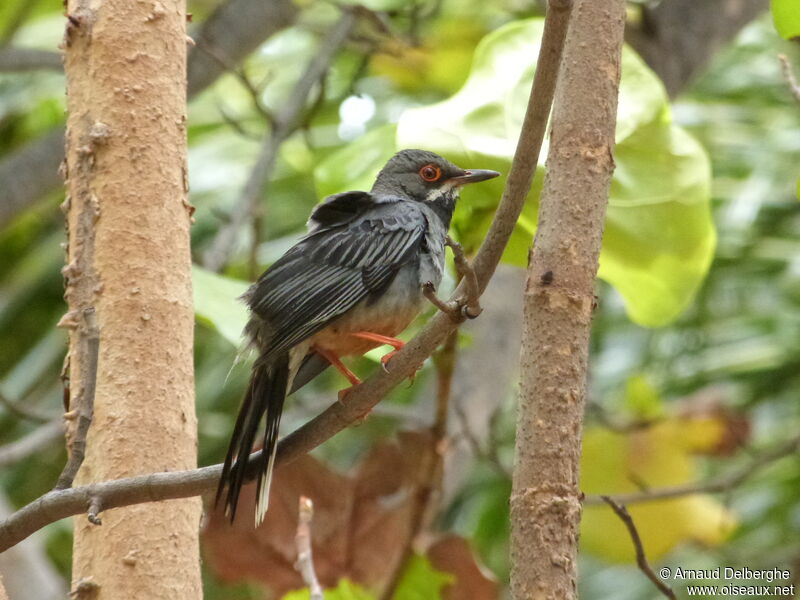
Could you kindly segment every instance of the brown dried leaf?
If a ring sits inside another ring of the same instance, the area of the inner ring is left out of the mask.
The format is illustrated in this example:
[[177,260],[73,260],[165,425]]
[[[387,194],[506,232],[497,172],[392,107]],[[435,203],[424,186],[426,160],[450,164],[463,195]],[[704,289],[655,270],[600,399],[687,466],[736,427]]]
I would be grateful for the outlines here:
[[471,600],[497,600],[499,596],[499,587],[497,581],[491,573],[479,564],[466,539],[456,535],[445,535],[429,547],[426,553],[433,566],[438,570],[456,576],[455,582],[447,586],[444,591],[444,600],[461,600],[467,598]]
[[207,562],[221,580],[230,583],[245,579],[263,582],[279,597],[290,590],[301,588],[305,585],[293,566],[296,556],[294,540],[298,516],[298,498],[302,495],[311,498],[314,504],[314,516],[312,526],[312,548],[316,572],[323,587],[333,587],[343,576],[368,588],[379,588],[387,579],[402,556],[402,541],[407,537],[410,526],[411,508],[410,500],[416,486],[422,463],[431,453],[431,438],[425,433],[404,432],[398,435],[399,439],[375,445],[350,476],[337,473],[310,455],[276,469],[271,491],[269,511],[263,524],[257,529],[253,528],[255,485],[249,484],[243,488],[236,520],[231,526],[220,510],[210,511],[203,538]]

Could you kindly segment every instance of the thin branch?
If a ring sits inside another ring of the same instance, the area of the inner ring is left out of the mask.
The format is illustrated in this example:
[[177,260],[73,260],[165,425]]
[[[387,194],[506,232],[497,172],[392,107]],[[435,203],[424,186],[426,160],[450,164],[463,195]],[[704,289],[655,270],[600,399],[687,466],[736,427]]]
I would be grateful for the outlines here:
[[423,295],[438,309],[449,317],[454,323],[460,323],[464,318],[461,309],[461,304],[456,301],[445,301],[438,297],[435,286],[430,280],[422,284]]
[[394,597],[396,589],[414,553],[414,543],[426,527],[426,515],[430,514],[435,496],[434,492],[440,488],[444,449],[447,442],[447,421],[457,354],[458,329],[450,333],[441,350],[434,355],[437,374],[436,410],[433,424],[430,428],[430,444],[420,468],[419,483],[413,496],[408,529],[401,543],[403,548],[400,559],[395,565],[380,596],[382,600],[390,600]]
[[63,489],[71,487],[75,477],[85,457],[86,439],[92,421],[96,386],[99,352],[100,336],[94,307],[90,307],[83,310],[84,326],[81,333],[82,343],[84,347],[82,354],[87,359],[86,374],[84,381],[84,387],[75,409],[66,414],[64,418],[74,418],[78,420],[72,439],[69,443],[69,455],[67,463],[57,481],[54,489]]
[[47,423],[51,421],[55,418],[55,415],[49,415],[37,412],[23,405],[23,403],[18,401],[13,401],[0,391],[0,405],[4,406],[9,412],[19,418],[41,423]]
[[[539,60],[517,147],[500,204],[486,238],[473,263],[480,291],[484,290],[495,270],[525,202],[535,170],[548,119],[567,21],[563,17],[563,9],[550,12],[545,20],[545,32],[540,48]],[[157,473],[50,492],[22,508],[0,523],[0,553],[51,522],[86,511],[92,497],[100,497],[105,510],[139,503],[189,497],[212,492],[216,487],[223,466],[217,465],[193,470],[168,473]],[[334,402],[323,412],[281,440],[278,447],[276,465],[285,464],[307,453],[359,419],[373,407],[392,389],[410,376],[456,326],[447,315],[437,313],[416,336],[394,355],[390,372],[378,369],[361,384],[350,391],[346,403]],[[257,472],[261,455],[260,451],[250,455],[248,475],[253,476]],[[458,287],[452,298],[461,297],[463,290]]]
[[475,271],[464,253],[462,246],[447,235],[445,244],[453,250],[455,265],[459,281],[464,281],[464,295],[455,300],[445,301],[438,297],[434,284],[430,281],[423,283],[422,288],[423,295],[439,310],[449,316],[454,323],[460,324],[466,319],[473,319],[478,317],[482,311],[480,304],[480,291]]
[[662,581],[655,573],[647,560],[640,536],[633,520],[624,505],[620,505],[608,496],[601,496],[602,500],[606,502],[623,522],[628,530],[630,536],[635,548],[637,564],[642,572],[647,576],[664,596],[673,600],[677,600],[673,590]]
[[251,97],[252,104],[261,117],[268,123],[274,126],[274,117],[269,109],[265,105],[262,99],[261,91],[257,85],[252,82],[243,65],[241,68],[232,71]]
[[[687,485],[652,489],[640,492],[612,495],[613,501],[626,505],[674,498],[697,494],[726,493],[737,487],[753,476],[759,471],[784,457],[800,452],[800,436],[796,436],[773,448],[762,453],[747,465],[728,474],[707,482]],[[584,505],[598,505],[604,503],[603,496],[587,496],[584,500]]]
[[800,102],[800,86],[799,86],[793,70],[787,56],[779,53],[778,58],[781,64],[782,72],[793,98],[798,102]]
[[464,317],[470,319],[478,318],[482,311],[480,304],[480,291],[475,271],[467,258],[461,245],[455,241],[448,235],[446,239],[446,245],[452,249],[454,256],[455,267],[459,276],[464,280],[465,290],[465,294],[461,311]]
[[284,106],[274,117],[274,123],[270,133],[265,136],[258,158],[226,224],[222,226],[204,254],[203,265],[211,271],[219,271],[226,263],[243,224],[250,218],[258,204],[263,188],[271,176],[281,144],[301,125],[303,112],[312,89],[324,78],[338,50],[346,41],[355,24],[354,12],[345,8],[339,20],[330,31],[305,71],[296,84]]
[[261,98],[261,91],[257,85],[252,82],[243,66],[241,68],[237,68],[236,64],[217,53],[213,48],[204,46],[198,46],[212,59],[221,67],[235,76],[243,87],[249,94],[254,108],[261,115],[265,121],[274,126],[274,118],[272,114],[264,104]]
[[60,164],[64,157],[64,129],[62,125],[26,144],[15,151],[0,158],[0,187],[3,191],[0,206],[0,228],[3,228],[32,204],[56,188],[63,186],[63,180],[58,172]]
[[35,70],[41,70],[62,71],[63,67],[61,53],[31,48],[13,47],[4,47],[0,49],[0,72],[25,72]]
[[[486,460],[497,474],[511,481],[512,474],[507,467],[503,464],[498,455],[496,445],[491,438],[489,441],[488,448],[484,448],[473,430],[461,399],[457,397],[454,403],[454,412],[459,421],[462,435],[476,458]],[[496,428],[494,423],[500,411],[495,411],[490,420],[489,427],[489,432],[490,438],[494,437],[493,431]]]
[[262,137],[260,133],[250,132],[245,129],[243,125],[227,112],[227,110],[220,104],[217,109],[223,121],[237,133],[244,138],[251,141],[260,141]]
[[0,447],[0,468],[16,463],[49,446],[63,435],[63,423],[60,417],[38,427],[23,437],[15,441]]
[[295,21],[299,9],[289,0],[229,0],[219,3],[213,13],[204,21],[193,35],[197,45],[189,55],[187,64],[188,94],[190,98],[208,87],[219,77],[229,70],[228,65],[237,64],[257,48],[268,38]]
[[301,495],[299,499],[299,509],[297,530],[295,540],[297,551],[297,560],[294,568],[300,573],[310,592],[310,600],[324,600],[323,591],[316,574],[313,561],[311,541],[311,524],[313,516],[313,503],[311,499]]

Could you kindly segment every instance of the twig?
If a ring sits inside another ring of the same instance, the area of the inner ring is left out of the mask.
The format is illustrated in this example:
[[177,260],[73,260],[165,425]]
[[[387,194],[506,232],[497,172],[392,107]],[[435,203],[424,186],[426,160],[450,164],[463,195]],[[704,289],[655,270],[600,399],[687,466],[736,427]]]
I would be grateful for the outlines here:
[[[800,436],[797,436],[759,455],[747,465],[728,474],[708,482],[679,486],[652,489],[640,492],[612,495],[613,500],[626,505],[674,498],[697,494],[726,493],[743,483],[763,468],[786,456],[800,452]],[[598,505],[605,501],[602,496],[588,496],[583,501],[584,505]]]
[[84,329],[82,333],[82,340],[84,347],[82,354],[87,361],[84,387],[75,409],[66,414],[64,418],[76,418],[78,422],[75,428],[73,438],[69,443],[69,459],[57,481],[54,489],[63,489],[71,487],[75,477],[85,457],[86,439],[92,421],[97,377],[100,337],[94,307],[83,309]]
[[87,520],[94,525],[102,525],[102,521],[99,515],[103,507],[102,498],[99,494],[90,498],[89,505],[87,512]]
[[310,592],[310,600],[323,600],[323,591],[316,574],[313,561],[311,541],[311,524],[313,516],[313,503],[311,499],[301,495],[299,499],[299,510],[297,530],[295,540],[297,551],[297,560],[294,568],[300,573]]
[[26,407],[20,402],[15,402],[13,401],[1,392],[0,393],[0,403],[11,413],[20,418],[41,423],[47,423],[54,419],[54,415],[48,415],[36,412]]
[[22,72],[36,70],[42,70],[63,71],[62,58],[59,53],[50,51],[30,48],[12,47],[0,48],[0,72]]
[[[458,397],[454,403],[454,412],[460,423],[462,436],[466,441],[476,458],[487,460],[497,474],[511,481],[512,474],[502,463],[496,451],[496,446],[491,439],[488,448],[484,448],[473,430],[463,404]],[[492,433],[495,427],[494,422],[499,411],[495,411],[490,420],[489,427],[490,437],[494,437]]]
[[15,463],[37,452],[53,443],[63,435],[63,423],[61,417],[38,427],[23,437],[15,441],[0,447],[0,467],[4,467]]
[[458,275],[464,280],[465,288],[465,294],[461,311],[464,317],[471,319],[477,318],[482,311],[479,300],[480,298],[480,291],[475,271],[469,261],[466,257],[462,246],[456,242],[448,235],[446,238],[446,245],[450,247],[453,251],[455,264]]
[[611,416],[604,406],[594,401],[587,402],[586,412],[594,414],[597,420],[604,428],[617,433],[628,433],[642,430],[653,426],[663,421],[666,417],[655,417],[624,421],[618,420]]
[[[517,147],[501,201],[487,235],[473,263],[480,291],[484,290],[493,274],[524,205],[538,160],[550,109],[566,23],[556,11],[556,17],[546,16],[545,32],[540,49],[540,56]],[[152,474],[50,492],[27,505],[0,523],[0,553],[51,522],[85,512],[92,496],[100,496],[105,510],[140,503],[188,497],[212,492],[216,487],[223,466],[217,465],[194,470]],[[392,389],[411,375],[456,326],[447,315],[437,314],[392,358],[392,369],[388,372],[378,369],[360,385],[350,390],[347,403],[334,402],[323,412],[281,440],[279,444],[276,465],[285,464],[305,454],[359,419],[373,407]],[[254,476],[260,464],[261,451],[251,454],[248,475]],[[464,290],[457,289],[452,297],[460,297]]]
[[446,239],[446,245],[451,247],[453,251],[456,270],[460,280],[464,280],[464,295],[455,300],[445,301],[437,296],[434,284],[429,281],[422,285],[423,295],[442,312],[449,316],[454,323],[460,323],[467,319],[473,319],[478,317],[482,311],[480,304],[480,291],[475,271],[465,255],[462,246],[456,242],[448,235]]
[[782,72],[785,79],[789,87],[790,92],[796,101],[800,103],[800,86],[799,86],[793,70],[787,56],[779,53],[778,58],[781,64]]
[[254,132],[247,131],[241,123],[228,113],[224,106],[220,104],[217,109],[223,121],[237,133],[244,138],[251,141],[259,141],[263,138],[261,135]]
[[673,600],[677,600],[673,590],[662,581],[655,573],[647,560],[640,536],[633,520],[624,505],[620,505],[608,496],[601,496],[602,500],[606,502],[623,522],[628,530],[630,536],[635,548],[637,564],[642,572],[647,576],[664,596]]
[[204,254],[203,265],[210,270],[219,271],[225,264],[242,226],[253,213],[263,189],[273,170],[280,145],[301,125],[303,112],[309,95],[314,86],[324,77],[338,50],[347,39],[355,23],[354,12],[345,8],[340,18],[328,34],[322,45],[295,86],[283,108],[275,115],[272,130],[264,139],[259,155],[248,180],[239,197],[231,213],[229,222],[222,226]]
[[430,514],[434,498],[434,492],[440,487],[442,470],[444,448],[447,442],[447,423],[453,378],[457,354],[458,331],[456,328],[449,336],[441,350],[433,356],[437,372],[436,413],[430,429],[430,445],[420,468],[419,483],[413,496],[408,530],[401,543],[403,548],[400,560],[395,565],[380,596],[381,600],[390,600],[394,597],[396,589],[408,564],[414,553],[414,543],[425,528],[426,522],[426,515]]
[[274,118],[271,112],[264,104],[261,98],[261,90],[254,84],[245,71],[244,67],[237,68],[236,63],[227,59],[205,43],[201,42],[197,47],[205,53],[225,70],[234,75],[250,96],[253,105],[255,109],[269,124],[274,126]]
[[271,112],[264,104],[261,97],[261,91],[250,79],[245,70],[244,65],[240,68],[231,70],[235,75],[242,85],[248,92],[251,97],[253,105],[256,110],[270,125],[274,126],[275,120]]
[[188,86],[187,90],[189,97],[194,96],[211,85],[221,75],[230,69],[227,65],[239,64],[269,37],[295,22],[299,10],[291,0],[223,0],[193,34],[197,46],[189,55],[187,64]]
[[423,295],[437,308],[442,312],[450,317],[453,322],[458,323],[462,322],[464,318],[462,314],[460,302],[454,301],[445,301],[438,297],[435,286],[430,280],[422,284]]

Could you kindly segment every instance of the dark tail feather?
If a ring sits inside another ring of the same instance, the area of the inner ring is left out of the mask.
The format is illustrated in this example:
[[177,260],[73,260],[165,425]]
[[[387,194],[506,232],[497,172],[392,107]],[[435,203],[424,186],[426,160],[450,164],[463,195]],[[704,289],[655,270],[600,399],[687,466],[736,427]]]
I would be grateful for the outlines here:
[[281,415],[287,391],[289,371],[289,357],[287,353],[267,363],[257,360],[253,367],[251,378],[234,429],[217,491],[215,504],[218,504],[226,487],[225,510],[232,522],[235,517],[242,485],[248,480],[248,459],[261,423],[262,417],[266,415],[263,449],[257,473],[256,526],[262,521],[268,505],[269,489],[277,444]]
[[315,352],[310,352],[303,359],[292,381],[292,385],[288,395],[292,394],[304,386],[330,366],[330,362],[325,358]]

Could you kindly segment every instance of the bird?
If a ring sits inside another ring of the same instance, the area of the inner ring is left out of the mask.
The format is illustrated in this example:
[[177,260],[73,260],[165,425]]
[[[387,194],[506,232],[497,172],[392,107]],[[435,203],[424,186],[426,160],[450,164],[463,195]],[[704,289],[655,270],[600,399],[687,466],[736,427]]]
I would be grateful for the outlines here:
[[[235,425],[217,489],[216,505],[224,495],[225,513],[234,521],[242,487],[248,477],[248,458],[264,421],[263,448],[257,470],[255,525],[261,524],[267,511],[281,416],[286,397],[332,364],[355,386],[361,380],[341,362],[341,357],[361,355],[384,344],[395,349],[382,358],[383,367],[404,344],[397,337],[425,307],[424,285],[438,286],[443,275],[447,232],[462,186],[498,177],[496,170],[463,169],[433,152],[409,148],[396,153],[379,172],[370,191],[348,191],[327,197],[313,209],[307,223],[308,232],[264,272],[242,297],[251,313],[244,332],[249,345],[257,355]],[[351,387],[339,393],[341,401]]]

